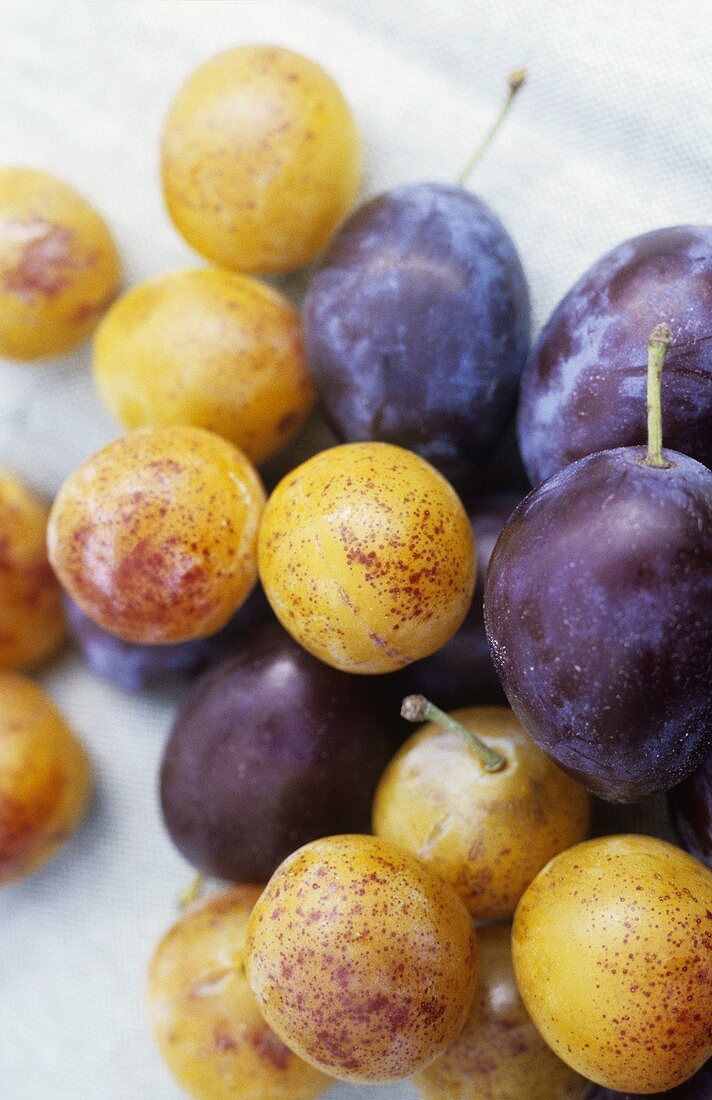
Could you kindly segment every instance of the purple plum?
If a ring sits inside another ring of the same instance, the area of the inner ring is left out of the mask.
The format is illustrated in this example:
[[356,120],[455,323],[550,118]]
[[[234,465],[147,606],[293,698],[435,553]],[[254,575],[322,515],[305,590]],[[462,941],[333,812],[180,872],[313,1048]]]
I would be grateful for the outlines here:
[[663,451],[664,468],[652,466],[643,447],[606,450],[579,460],[538,487],[518,506],[494,548],[485,586],[485,620],[493,658],[511,706],[529,733],[562,767],[594,793],[610,801],[630,802],[673,787],[698,766],[712,742],[712,472],[696,460],[672,451]]
[[141,644],[124,641],[104,629],[87,616],[71,598],[64,596],[65,612],[70,632],[89,668],[100,677],[117,686],[129,691],[141,690],[158,684],[169,677],[188,677],[193,676],[224,656],[240,637],[271,616],[271,610],[259,584],[242,606],[221,630],[210,636],[176,644],[158,645]]
[[[693,855],[712,869],[712,751],[705,758],[700,767],[678,786],[668,793],[668,801],[674,825],[684,847]],[[712,1088],[709,1095],[712,1100]]]
[[336,833],[369,831],[372,798],[382,771],[395,749],[393,730],[397,710],[378,678],[349,675],[327,666],[303,650],[276,622],[255,630],[237,652],[200,677],[178,714],[164,752],[160,781],[161,803],[167,829],[180,852],[199,870],[236,882],[266,882],[280,862],[295,849],[316,838]]
[[423,183],[395,188],[365,203],[347,220],[327,250],[306,294],[303,315],[308,362],[327,416],[338,436],[346,441],[383,440],[412,449],[431,462],[463,492],[498,445],[514,413],[519,382],[530,341],[530,307],[526,279],[515,247],[500,220],[485,203],[461,187],[437,183]]
[[624,242],[593,265],[558,304],[532,352],[523,374],[518,420],[520,448],[531,483],[536,485],[577,459],[600,450],[646,442],[645,406],[646,376],[644,348],[650,329],[664,317],[673,331],[673,344],[667,357],[663,386],[663,414],[667,446],[712,467],[712,226],[683,226],[656,230]]
[[478,507],[483,497],[499,494],[517,494],[517,500],[521,500],[532,488],[524,468],[519,450],[514,422],[512,422],[492,457],[485,462],[466,487],[462,487],[461,496],[469,509]]

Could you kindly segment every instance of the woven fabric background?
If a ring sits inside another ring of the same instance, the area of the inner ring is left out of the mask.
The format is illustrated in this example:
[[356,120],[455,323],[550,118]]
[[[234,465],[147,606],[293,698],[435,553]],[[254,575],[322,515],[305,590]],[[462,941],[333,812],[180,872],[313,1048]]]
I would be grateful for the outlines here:
[[[604,251],[626,237],[661,225],[710,220],[712,191],[712,138],[709,63],[712,50],[712,12],[706,0],[586,0],[507,0],[133,0],[5,0],[0,6],[0,162],[39,166],[74,182],[110,219],[124,258],[127,285],[197,259],[172,228],[162,203],[157,170],[159,133],[170,99],[190,70],[210,54],[234,44],[268,40],[303,51],[329,68],[351,100],[367,144],[369,193],[398,182],[430,178],[453,179],[499,106],[507,72],[526,64],[532,78],[497,146],[478,169],[471,185],[496,208],[518,244],[533,292],[536,330],[575,277]],[[175,1100],[179,1092],[156,1053],[143,1012],[143,974],[153,946],[175,915],[175,901],[191,874],[162,831],[155,791],[158,762],[179,690],[132,696],[113,689],[86,672],[70,651],[41,674],[42,681],[91,750],[98,788],[89,820],[61,858],[41,874],[0,894],[0,1095],[7,1100]],[[49,495],[81,460],[118,433],[92,391],[88,349],[57,362],[31,367],[0,363],[0,461]],[[635,810],[610,810],[598,828],[666,832],[661,800]],[[371,1090],[373,1096],[410,1097],[404,1086]],[[338,1085],[332,1095],[346,1100],[362,1091]]]

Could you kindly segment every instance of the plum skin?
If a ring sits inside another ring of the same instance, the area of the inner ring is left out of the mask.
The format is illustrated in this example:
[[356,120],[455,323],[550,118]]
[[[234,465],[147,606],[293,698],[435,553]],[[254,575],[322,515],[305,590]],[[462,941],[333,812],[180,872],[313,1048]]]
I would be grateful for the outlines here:
[[395,188],[362,205],[346,222],[328,248],[304,301],[303,318],[308,363],[327,415],[337,435],[347,441],[379,440],[405,446],[429,460],[461,491],[498,444],[514,412],[519,379],[530,345],[530,307],[526,278],[514,246],[500,220],[486,204],[462,188],[438,183],[422,183]]
[[453,637],[434,654],[412,663],[393,676],[403,696],[413,693],[422,694],[445,710],[477,704],[504,704],[506,698],[492,661],[485,629],[483,606],[485,576],[490,557],[498,536],[522,497],[521,493],[503,492],[481,498],[469,511],[469,519],[475,542],[477,565],[476,587],[470,608],[462,625]]
[[514,976],[511,954],[511,924],[486,925],[478,930],[479,950],[477,986],[468,1019],[452,1045],[431,1064],[414,1076],[413,1082],[422,1100],[587,1100],[590,1084],[557,1057],[536,1030],[522,1002]]
[[590,821],[590,798],[583,788],[561,771],[531,739],[508,707],[469,707],[454,711],[451,716],[502,756],[506,765],[492,774],[483,769],[482,762],[462,736],[428,722],[411,736],[385,769],[377,787],[373,809],[374,833],[412,853],[456,890],[476,921],[493,921],[511,917],[523,892],[546,863],[557,853],[586,838]]
[[0,356],[29,362],[65,354],[82,344],[89,336],[118,290],[121,276],[121,262],[110,229],[92,205],[69,184],[48,173],[31,168],[5,166],[0,168]]
[[694,856],[703,862],[712,870],[712,751],[710,751],[698,769],[668,794],[668,803],[675,828],[684,847]]
[[91,767],[85,750],[43,689],[22,673],[0,672],[0,886],[23,878],[36,871],[55,856],[77,829],[86,814],[91,794]]
[[315,1100],[332,1082],[293,1054],[266,1025],[245,976],[246,933],[249,916],[262,891],[259,885],[246,885],[225,890],[183,913],[158,944],[149,965],[146,987],[146,1005],[157,1045],[174,1078],[194,1100],[250,1100],[289,1097],[293,1100]]
[[96,623],[127,641],[154,644],[176,643],[211,634],[222,628],[249,595],[257,581],[256,540],[266,494],[254,465],[235,447],[214,433],[190,426],[175,425],[158,428],[138,428],[92,455],[66,479],[52,505],[47,526],[48,560],[65,590]]
[[183,855],[201,871],[236,882],[266,881],[281,861],[302,844],[339,830],[368,831],[372,798],[379,778],[394,749],[389,696],[379,682],[339,672],[309,655],[275,622],[255,630],[234,653],[199,678],[176,718],[165,749],[160,778],[161,805],[168,832]]
[[[648,1100],[708,1100],[712,1093],[712,1060],[708,1060],[702,1068],[685,1082],[672,1089],[652,1094],[645,1094]],[[622,1093],[602,1087],[597,1087],[587,1098],[587,1100],[642,1100],[644,1094]]]
[[176,94],[164,127],[161,152],[161,172],[165,202],[176,228],[201,255],[219,266],[248,273],[285,274],[304,266],[321,251],[355,201],[362,175],[361,142],[352,113],[337,84],[317,63],[284,47],[256,44],[229,49],[208,59],[191,73]]
[[446,479],[418,455],[394,445],[379,442],[343,444],[317,453],[282,479],[267,501],[258,536],[258,572],[270,605],[283,625],[308,651],[336,668],[365,675],[391,672],[438,650],[461,626],[471,602],[475,577],[475,554],[471,529],[461,500]]
[[170,677],[192,677],[225,656],[242,636],[270,616],[269,607],[261,587],[257,585],[245,602],[222,629],[208,636],[174,644],[156,645],[124,641],[96,623],[65,593],[63,601],[69,631],[85,662],[92,672],[114,685],[127,691],[135,691],[157,686]]
[[300,430],[314,403],[315,395],[305,363],[300,317],[287,298],[263,282],[213,267],[169,272],[133,287],[113,305],[97,330],[93,346],[93,372],[97,392],[108,410],[126,429],[174,424],[191,425],[211,430],[235,444],[254,464],[260,464],[287,444]]
[[712,226],[679,226],[652,231],[622,243],[592,266],[559,303],[534,347],[523,373],[518,418],[519,441],[524,464],[534,486],[575,460],[600,450],[646,442],[646,340],[655,325],[665,320],[673,331],[673,344],[667,356],[662,385],[663,420],[666,445],[712,467],[712,258]]
[[465,1022],[474,991],[477,961],[477,935],[469,914],[454,890],[409,853],[383,839],[363,835],[341,835],[318,840],[299,849],[280,865],[252,910],[247,933],[247,976],[266,1021],[286,1044],[309,1063],[339,1079],[368,1084],[386,1083],[406,1077],[429,1063],[453,1041]]
[[585,457],[547,481],[518,506],[496,545],[489,565],[485,593],[485,619],[494,661],[511,705],[525,728],[557,763],[596,794],[611,801],[630,802],[674,786],[698,765],[712,741],[712,515],[712,473],[694,459],[665,450],[669,469],[654,469],[644,463],[644,448],[622,448]]
[[535,879],[521,899],[513,921],[512,952],[515,975],[522,999],[540,1033],[553,1050],[579,1073],[608,1088],[646,1094],[673,1089],[699,1070],[712,1055],[712,1024],[709,975],[712,962],[712,875],[703,865],[676,846],[652,837],[631,834],[603,837],[581,843],[554,857]]
[[7,470],[0,468],[0,671],[32,669],[55,654],[64,642],[66,627],[62,611],[61,588],[49,565],[45,543],[48,508],[28,487]]

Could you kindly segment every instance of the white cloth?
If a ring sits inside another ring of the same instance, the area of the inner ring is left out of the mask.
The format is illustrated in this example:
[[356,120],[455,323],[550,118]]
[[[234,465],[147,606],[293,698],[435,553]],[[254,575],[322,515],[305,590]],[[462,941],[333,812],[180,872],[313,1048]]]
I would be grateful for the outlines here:
[[[198,259],[172,228],[162,202],[158,178],[158,139],[170,98],[187,74],[210,54],[236,44],[266,40],[290,46],[320,61],[339,81],[353,105],[366,142],[369,191],[420,178],[454,179],[500,105],[506,73],[524,64],[532,76],[507,126],[470,183],[502,216],[520,250],[532,288],[537,329],[574,278],[604,251],[632,234],[664,225],[709,220],[712,146],[709,75],[711,14],[707,0],[589,0],[583,5],[561,0],[322,0],[95,2],[81,0],[5,0],[0,5],[0,162],[42,167],[74,183],[109,218],[123,255],[127,285]],[[143,1011],[143,977],[150,951],[175,914],[175,901],[191,875],[162,828],[156,797],[156,771],[178,693],[174,691],[131,697],[93,678],[70,652],[42,674],[42,681],[91,750],[98,789],[90,819],[60,859],[33,879],[0,892],[0,1095],[6,1100],[172,1100],[180,1094],[156,1052]],[[54,364],[31,366],[0,363],[0,461],[49,495],[86,456],[118,433],[93,392],[87,348]],[[609,828],[660,827],[659,806],[636,815],[616,810]],[[408,1085],[373,1090],[373,1096],[412,1096]],[[362,1091],[339,1085],[333,1094],[344,1100]]]

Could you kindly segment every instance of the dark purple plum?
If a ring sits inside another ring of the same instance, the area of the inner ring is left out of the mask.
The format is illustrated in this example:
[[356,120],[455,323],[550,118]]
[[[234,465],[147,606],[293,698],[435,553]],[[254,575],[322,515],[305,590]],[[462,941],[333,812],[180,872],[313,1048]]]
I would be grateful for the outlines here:
[[514,422],[512,422],[494,454],[480,469],[475,477],[462,489],[461,496],[467,507],[476,506],[483,496],[506,493],[514,493],[520,501],[532,488],[525,471],[519,451]]
[[664,317],[674,333],[663,380],[663,414],[667,446],[712,467],[712,226],[684,226],[657,230],[624,242],[593,265],[557,306],[533,350],[523,374],[518,419],[520,449],[531,481],[535,486],[576,459],[600,450],[646,442],[645,401],[646,382],[645,343],[653,326]]
[[463,188],[439,183],[422,183],[395,188],[365,203],[347,220],[327,250],[306,294],[303,315],[308,362],[327,416],[338,436],[346,441],[381,440],[404,446],[425,457],[462,491],[499,444],[514,413],[520,376],[530,344],[530,307],[526,279],[513,242],[491,208]]
[[699,765],[712,741],[712,472],[693,459],[672,451],[662,452],[667,468],[650,466],[645,448],[619,448],[584,457],[544,483],[518,506],[494,548],[485,585],[485,620],[493,658],[511,706],[529,733],[567,771],[604,800],[628,802],[671,788]]
[[607,1089],[603,1087],[596,1087],[586,1100],[712,1100],[712,1060],[706,1063],[701,1069],[685,1082],[672,1089],[662,1093],[648,1094],[644,1097],[640,1094],[622,1093]]
[[238,639],[260,623],[271,617],[271,610],[259,584],[247,600],[223,629],[210,636],[176,644],[152,645],[127,642],[105,630],[86,615],[70,597],[64,596],[65,611],[70,633],[89,668],[99,676],[114,685],[129,691],[141,690],[159,684],[168,677],[192,677],[224,656],[235,644]]
[[[689,852],[712,869],[712,752],[710,752],[696,771],[668,794],[668,801],[673,822],[682,843]],[[709,1094],[712,1100],[712,1087]]]
[[316,838],[337,833],[370,831],[371,802],[378,780],[394,749],[392,729],[397,711],[377,679],[346,674],[327,666],[303,650],[276,622],[256,630],[237,652],[200,677],[178,714],[165,749],[160,778],[161,803],[166,826],[179,851],[199,870],[236,882],[266,882],[280,862],[295,849]]
[[477,557],[477,581],[472,604],[464,623],[450,641],[434,654],[410,665],[394,676],[402,695],[422,694],[445,710],[472,705],[499,704],[505,702],[505,695],[491,659],[484,625],[483,604],[485,573],[495,542],[511,514],[521,499],[521,494],[503,493],[482,498],[470,513],[470,523],[475,537]]

